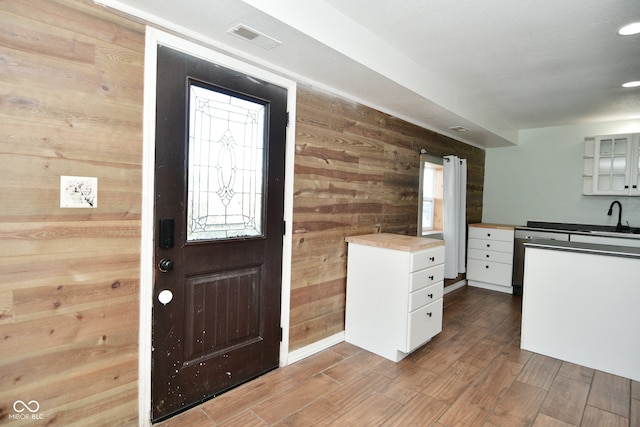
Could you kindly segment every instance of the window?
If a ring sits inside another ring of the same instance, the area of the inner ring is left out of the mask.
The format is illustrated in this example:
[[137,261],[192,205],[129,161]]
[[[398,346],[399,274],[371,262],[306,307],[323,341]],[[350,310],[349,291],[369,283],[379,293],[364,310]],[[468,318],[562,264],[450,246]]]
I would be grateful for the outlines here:
[[441,232],[443,228],[442,203],[442,194],[443,172],[442,159],[427,155],[421,155],[419,206],[418,225],[419,235],[426,235]]
[[435,187],[436,169],[425,164],[423,173],[422,190],[422,230],[432,230],[434,226]]

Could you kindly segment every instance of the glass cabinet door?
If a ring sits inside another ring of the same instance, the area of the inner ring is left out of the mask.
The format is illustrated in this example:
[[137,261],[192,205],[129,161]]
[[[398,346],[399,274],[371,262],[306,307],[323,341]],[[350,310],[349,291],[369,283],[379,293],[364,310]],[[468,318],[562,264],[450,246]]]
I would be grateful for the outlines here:
[[[628,195],[632,178],[631,173],[631,164],[632,144],[631,135],[616,135],[614,136],[605,136],[596,138],[594,185],[594,194]],[[637,166],[635,179],[637,180]]]

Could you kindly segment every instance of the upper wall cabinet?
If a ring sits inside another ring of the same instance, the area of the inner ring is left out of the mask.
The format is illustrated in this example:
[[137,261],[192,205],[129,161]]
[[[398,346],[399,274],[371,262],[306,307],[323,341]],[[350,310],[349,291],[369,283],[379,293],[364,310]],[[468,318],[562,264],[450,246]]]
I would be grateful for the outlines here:
[[585,139],[585,147],[583,181],[583,194],[592,195],[640,196],[639,180],[640,174],[640,134],[620,134],[599,136]]

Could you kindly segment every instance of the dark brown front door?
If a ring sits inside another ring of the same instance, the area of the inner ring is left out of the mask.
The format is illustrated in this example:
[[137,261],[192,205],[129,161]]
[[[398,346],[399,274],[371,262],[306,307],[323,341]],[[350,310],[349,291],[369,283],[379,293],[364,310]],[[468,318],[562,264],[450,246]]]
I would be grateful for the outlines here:
[[155,269],[152,345],[152,420],[157,421],[210,398],[277,367],[279,362],[281,281],[283,231],[285,134],[286,130],[286,89],[159,45],[157,77],[155,200]]

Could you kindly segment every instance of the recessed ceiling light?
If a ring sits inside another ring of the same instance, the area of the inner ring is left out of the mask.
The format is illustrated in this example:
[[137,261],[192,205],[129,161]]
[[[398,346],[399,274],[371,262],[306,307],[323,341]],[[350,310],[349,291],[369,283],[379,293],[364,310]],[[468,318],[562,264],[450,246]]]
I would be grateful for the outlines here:
[[630,81],[623,84],[622,85],[623,87],[628,88],[640,87],[640,81]]
[[635,22],[630,24],[629,24],[622,27],[618,30],[618,34],[623,35],[634,35],[640,33],[640,22]]

